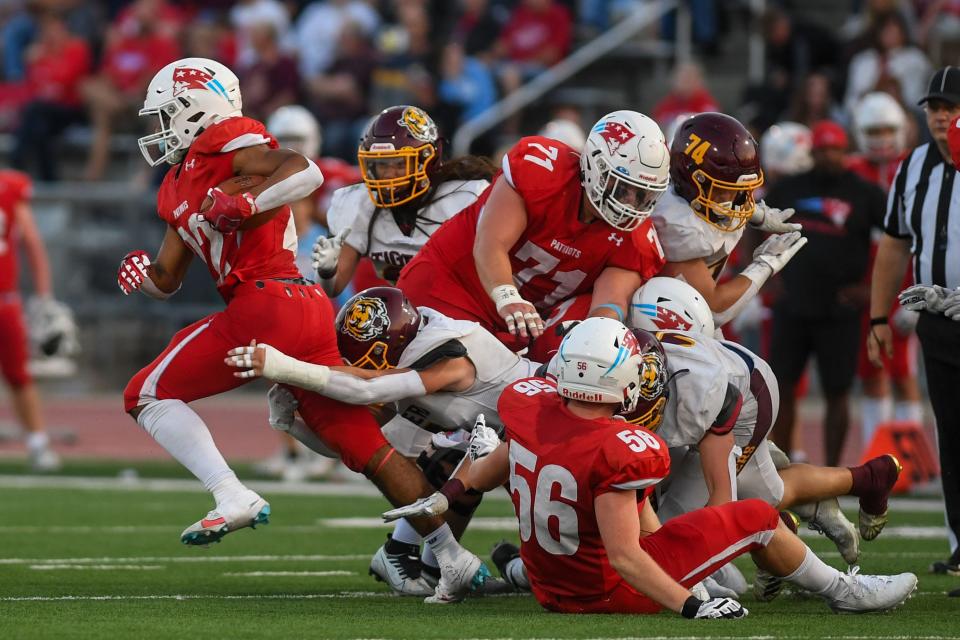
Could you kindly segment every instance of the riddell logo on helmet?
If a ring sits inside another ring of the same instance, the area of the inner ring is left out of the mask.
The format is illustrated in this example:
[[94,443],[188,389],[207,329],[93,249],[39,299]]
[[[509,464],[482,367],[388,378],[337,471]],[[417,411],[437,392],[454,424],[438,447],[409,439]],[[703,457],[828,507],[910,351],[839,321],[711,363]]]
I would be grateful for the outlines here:
[[570,399],[589,402],[600,402],[604,399],[601,393],[591,393],[563,388],[561,388],[560,392],[563,397]]

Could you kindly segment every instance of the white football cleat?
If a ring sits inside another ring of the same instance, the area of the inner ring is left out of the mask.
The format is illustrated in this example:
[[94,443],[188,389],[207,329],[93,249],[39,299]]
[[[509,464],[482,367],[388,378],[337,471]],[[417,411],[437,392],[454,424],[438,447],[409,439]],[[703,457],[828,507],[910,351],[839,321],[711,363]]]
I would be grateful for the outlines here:
[[462,547],[454,564],[441,564],[441,577],[433,595],[426,597],[424,601],[431,604],[448,604],[462,601],[468,592],[480,589],[491,575],[489,570],[480,558]]
[[43,447],[29,451],[30,469],[35,472],[44,473],[54,472],[60,470],[62,466],[61,458],[53,450],[48,447]]
[[259,524],[269,524],[269,517],[271,513],[270,505],[256,493],[249,491],[247,496],[238,503],[222,505],[211,511],[203,518],[183,531],[181,538],[182,544],[206,546],[211,543],[218,542],[227,534],[242,528],[249,527],[254,528]]
[[[422,571],[418,545],[403,545],[412,548],[401,553],[387,553],[386,544],[379,548],[372,558],[369,568],[369,574],[379,581],[385,582],[397,595],[425,597],[432,595],[435,591],[435,582],[432,586]],[[397,545],[402,544],[389,539],[387,544]]]
[[860,540],[855,526],[845,516],[840,509],[839,503],[836,498],[829,498],[816,503],[796,506],[791,508],[800,518],[808,522],[808,527],[824,535],[834,543],[847,565],[854,565],[858,561]]
[[917,576],[911,573],[886,576],[863,575],[858,573],[860,567],[854,567],[847,573],[842,575],[839,593],[832,596],[825,596],[828,605],[836,613],[861,613],[887,611],[901,604],[911,597],[917,586]]
[[781,592],[784,585],[782,578],[773,575],[765,570],[758,567],[753,586],[753,592],[756,599],[762,602],[770,602],[777,598]]

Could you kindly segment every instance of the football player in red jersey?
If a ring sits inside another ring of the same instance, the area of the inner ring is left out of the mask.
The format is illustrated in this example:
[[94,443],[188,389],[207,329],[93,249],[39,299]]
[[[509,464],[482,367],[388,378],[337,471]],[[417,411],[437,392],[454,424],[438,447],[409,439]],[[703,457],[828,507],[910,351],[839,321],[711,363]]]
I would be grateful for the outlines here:
[[[453,480],[443,490],[450,496],[467,489],[489,490],[509,482],[521,538],[520,557],[505,573],[519,583],[527,582],[541,606],[553,611],[571,613],[654,613],[665,607],[690,618],[739,618],[748,612],[731,598],[713,598],[705,602],[691,594],[689,588],[737,556],[750,550],[759,567],[823,597],[834,611],[877,611],[896,607],[916,589],[916,576],[909,573],[886,577],[844,574],[824,564],[780,519],[775,509],[757,498],[701,509],[676,517],[661,526],[646,497],[669,472],[670,458],[666,443],[653,431],[613,418],[620,411],[632,411],[641,400],[654,401],[668,385],[666,363],[652,333],[631,330],[611,318],[589,318],[568,331],[561,345],[557,381],[532,377],[514,383],[503,392],[497,406],[506,428],[506,442],[501,444],[489,428],[477,425],[468,454],[472,461],[465,482]],[[527,571],[517,571],[519,562]]]
[[[313,364],[340,364],[330,301],[320,289],[301,279],[294,262],[296,239],[289,204],[310,194],[323,182],[322,174],[312,161],[291,150],[281,150],[260,122],[242,116],[239,82],[233,72],[216,61],[189,57],[166,66],[151,80],[141,115],[158,118],[158,132],[140,139],[141,150],[150,164],[172,163],[158,193],[158,213],[169,229],[154,261],[143,251],[130,252],[121,263],[117,282],[125,294],[135,290],[163,300],[176,292],[194,253],[204,261],[227,305],[225,310],[197,321],[176,334],[165,351],[132,378],[124,392],[125,408],[152,437],[193,473],[215,497],[216,508],[183,532],[181,539],[185,544],[208,544],[237,529],[266,521],[271,509],[265,500],[242,484],[220,455],[204,422],[186,403],[243,385],[224,362],[222,354],[235,345],[265,340]],[[349,406],[292,388],[305,424],[354,471],[365,473],[394,503],[430,493],[422,473],[408,460],[395,454],[366,408]],[[488,575],[481,560],[458,545],[447,525],[438,517],[412,523],[431,542],[444,569],[434,597],[439,602],[456,601]],[[265,176],[266,180],[248,192],[230,196],[215,187],[230,177]],[[200,210],[208,196],[213,204]]]
[[582,154],[558,141],[541,137],[524,137],[507,153],[492,186],[475,203],[444,224],[402,272],[397,284],[415,305],[431,307],[453,318],[477,321],[513,349],[527,347],[529,337],[537,338],[543,330],[542,316],[563,300],[593,290],[591,314],[623,318],[631,293],[665,264],[656,233],[647,217],[668,183],[669,159],[661,130],[650,118],[632,111],[616,111],[601,118],[591,131]]
[[[923,424],[923,415],[916,375],[916,337],[912,334],[917,314],[902,308],[895,300],[889,312],[892,330],[892,357],[885,361],[881,369],[870,364],[866,348],[862,348],[859,355],[858,373],[863,385],[861,443],[868,447],[877,425],[892,419]],[[863,96],[854,111],[854,134],[860,153],[848,158],[848,167],[866,180],[874,183],[888,193],[900,162],[907,156],[907,117],[899,103],[887,93],[873,92]],[[862,316],[863,336],[869,333],[869,309],[864,309]],[[908,288],[913,282],[912,269],[907,268],[901,288]],[[869,278],[877,248],[876,240],[871,247],[871,257],[867,272]],[[895,400],[890,407],[891,386]]]
[[59,457],[49,448],[49,439],[44,429],[38,391],[27,369],[28,341],[23,319],[23,310],[18,290],[18,269],[17,244],[22,241],[32,272],[36,295],[41,299],[50,299],[52,292],[50,269],[43,241],[36,227],[29,203],[32,187],[28,175],[12,170],[0,170],[0,371],[11,390],[14,411],[19,421],[29,433],[26,442],[32,468],[38,471],[52,471],[60,467]]

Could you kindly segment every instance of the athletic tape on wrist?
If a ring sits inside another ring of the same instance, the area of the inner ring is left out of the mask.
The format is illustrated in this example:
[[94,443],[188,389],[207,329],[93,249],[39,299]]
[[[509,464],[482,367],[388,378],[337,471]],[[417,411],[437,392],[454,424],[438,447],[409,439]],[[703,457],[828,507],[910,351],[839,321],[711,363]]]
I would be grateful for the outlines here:
[[490,292],[490,298],[494,301],[498,313],[506,305],[526,302],[520,295],[516,287],[511,284],[495,286]]

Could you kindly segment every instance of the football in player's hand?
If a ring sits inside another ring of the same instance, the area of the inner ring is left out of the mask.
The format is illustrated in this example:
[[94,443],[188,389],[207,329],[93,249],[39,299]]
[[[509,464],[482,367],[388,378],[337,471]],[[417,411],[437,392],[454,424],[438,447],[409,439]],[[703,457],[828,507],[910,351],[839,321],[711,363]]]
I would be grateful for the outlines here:
[[[232,177],[220,183],[217,187],[228,195],[234,195],[248,191],[256,187],[265,181],[266,177],[257,175],[243,175]],[[270,220],[281,208],[277,208],[272,210],[262,213],[246,221],[240,225],[239,230],[245,230],[255,228]],[[208,195],[203,201],[200,208],[201,213],[208,210],[212,206],[213,200]]]

